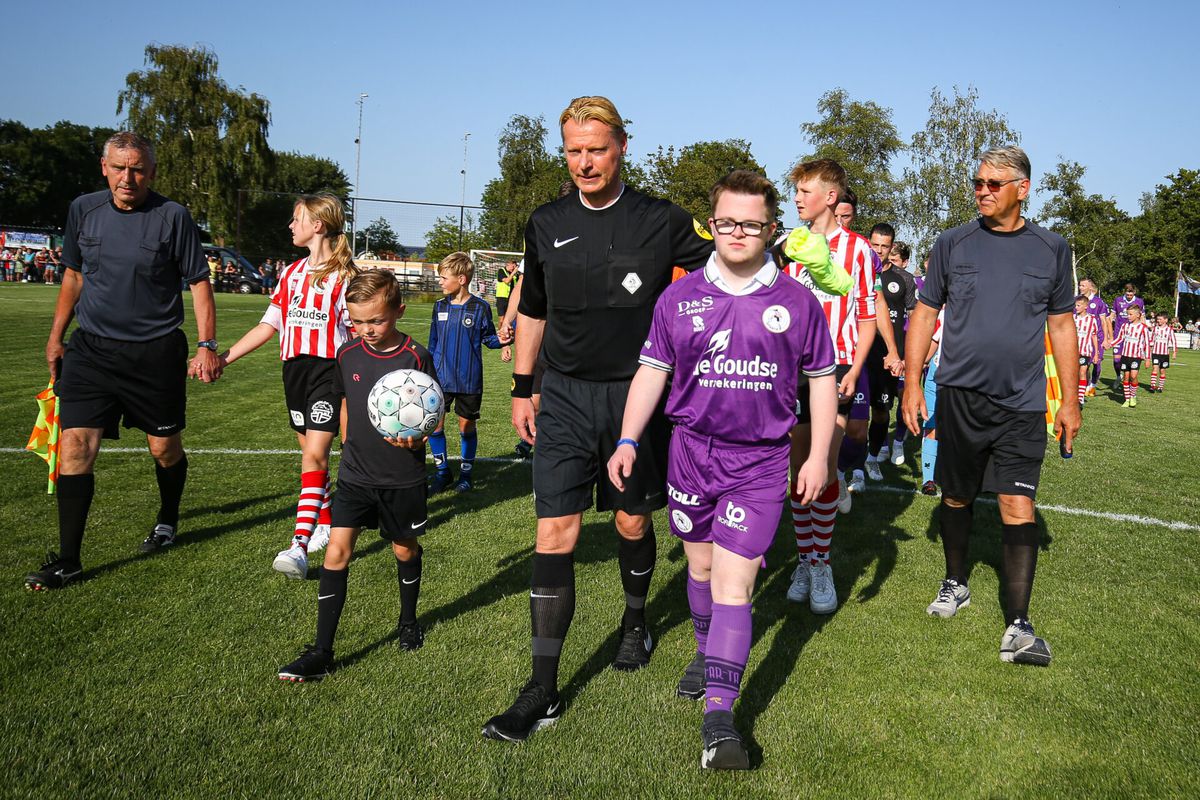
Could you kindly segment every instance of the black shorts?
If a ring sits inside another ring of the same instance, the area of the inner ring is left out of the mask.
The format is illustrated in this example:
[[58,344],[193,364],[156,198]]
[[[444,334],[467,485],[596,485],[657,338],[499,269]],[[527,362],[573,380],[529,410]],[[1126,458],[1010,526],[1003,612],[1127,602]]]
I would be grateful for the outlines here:
[[670,426],[661,409],[657,409],[641,439],[631,476],[625,480],[625,492],[619,492],[607,477],[607,463],[614,451],[620,431],[630,381],[596,382],[577,380],[547,368],[543,381],[541,407],[536,419],[537,435],[533,463],[533,485],[537,518],[566,516],[584,511],[592,505],[594,488],[596,510],[619,510],[632,514],[647,514],[666,505],[665,485]]
[[125,428],[135,427],[152,436],[167,437],[177,434],[185,428],[186,384],[189,351],[187,338],[182,329],[146,342],[132,342],[110,339],[78,330],[70,336],[54,390],[59,399],[60,428],[102,428],[105,438],[117,439],[122,418]]
[[425,483],[406,488],[384,488],[364,486],[339,479],[331,503],[331,527],[366,528],[379,528],[381,538],[393,541],[422,536],[427,530],[427,487]]
[[869,392],[871,408],[886,412],[893,407],[899,388],[899,378],[883,367],[883,353],[877,355],[873,348],[864,366],[868,379]]
[[503,320],[508,308],[510,297],[496,297],[496,307],[498,322]]
[[444,397],[444,406],[446,413],[450,412],[452,405],[454,411],[458,417],[469,420],[476,420],[480,419],[481,399],[481,394],[462,394],[446,393]]
[[970,502],[982,491],[1035,498],[1047,441],[1045,413],[1013,411],[1003,408],[981,393],[953,387],[939,386],[936,400],[938,451],[934,480],[942,487],[944,496]]
[[334,392],[333,382],[337,364],[335,360],[311,356],[300,356],[283,362],[283,379],[286,404],[292,429],[302,434],[309,430],[335,433],[339,431],[341,398]]
[[1151,358],[1152,365],[1165,369],[1169,368],[1170,364],[1170,354],[1154,354]]
[[1120,356],[1119,370],[1123,372],[1136,371],[1141,369],[1142,359],[1128,356]]
[[[801,375],[797,387],[797,399],[796,408],[797,424],[811,424],[811,411],[809,405],[809,391],[807,376]],[[837,415],[848,417],[856,401],[855,394],[839,400],[837,411]],[[839,385],[851,369],[851,365],[836,365],[835,370],[835,379]],[[865,402],[865,398],[857,398],[859,400]]]

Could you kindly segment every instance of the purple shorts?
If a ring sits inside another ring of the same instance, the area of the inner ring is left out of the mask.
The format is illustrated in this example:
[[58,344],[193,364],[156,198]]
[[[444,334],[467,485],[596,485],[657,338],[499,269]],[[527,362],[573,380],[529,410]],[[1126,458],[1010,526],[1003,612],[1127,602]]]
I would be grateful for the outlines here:
[[771,546],[787,496],[789,457],[789,445],[741,446],[718,442],[676,426],[671,439],[668,460],[668,506],[671,532],[682,540],[690,542],[712,542],[747,559],[761,558]]
[[868,420],[870,413],[870,403],[869,378],[865,367],[858,376],[853,399],[848,417],[851,420]]

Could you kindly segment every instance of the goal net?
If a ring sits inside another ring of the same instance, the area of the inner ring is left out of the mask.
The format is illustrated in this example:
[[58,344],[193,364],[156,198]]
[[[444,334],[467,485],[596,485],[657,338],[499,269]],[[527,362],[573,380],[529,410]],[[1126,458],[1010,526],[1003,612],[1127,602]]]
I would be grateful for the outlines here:
[[506,263],[510,261],[518,264],[523,258],[523,253],[510,251],[488,250],[480,250],[476,249],[469,252],[474,268],[474,277],[471,287],[471,292],[483,297],[494,304],[497,278],[504,272]]

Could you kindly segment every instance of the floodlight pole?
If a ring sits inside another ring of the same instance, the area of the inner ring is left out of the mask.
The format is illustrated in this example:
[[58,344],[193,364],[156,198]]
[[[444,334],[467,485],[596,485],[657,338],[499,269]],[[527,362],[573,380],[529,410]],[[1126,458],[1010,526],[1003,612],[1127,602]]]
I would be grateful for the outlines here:
[[463,245],[465,206],[466,175],[468,144],[468,140],[471,134],[468,132],[463,136],[464,144],[464,150],[463,167],[460,172],[462,176],[462,191],[460,203],[460,220],[458,244],[458,248],[461,252]]
[[364,100],[370,95],[366,93],[360,93],[357,100],[358,110],[358,132],[355,140],[356,150],[356,167],[355,172],[354,195],[352,199],[351,242],[352,255],[357,247],[356,235],[357,219],[357,196],[360,192],[359,186],[361,158],[361,136]]

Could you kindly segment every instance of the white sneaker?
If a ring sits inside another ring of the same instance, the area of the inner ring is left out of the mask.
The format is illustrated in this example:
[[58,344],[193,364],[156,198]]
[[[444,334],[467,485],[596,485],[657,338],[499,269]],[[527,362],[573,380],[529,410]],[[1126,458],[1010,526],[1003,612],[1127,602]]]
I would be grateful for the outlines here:
[[876,457],[880,461],[887,460],[890,456],[890,449],[888,445],[884,444],[880,449]]
[[857,469],[852,471],[850,480],[847,485],[847,489],[851,494],[862,493],[865,489],[865,477],[863,471]]
[[315,528],[313,533],[310,537],[307,550],[310,553],[318,552],[325,547],[329,543],[331,525],[326,524],[318,524]]
[[297,544],[293,544],[288,548],[278,553],[273,563],[273,568],[277,571],[292,579],[304,579],[307,575],[307,556],[304,548]]
[[788,600],[792,602],[801,603],[809,598],[811,582],[807,563],[800,563],[795,569],[792,575],[791,583],[786,594]]
[[954,616],[960,608],[964,608],[970,605],[970,592],[968,587],[950,579],[943,579],[935,600],[927,607],[927,614],[943,618],[949,618]]
[[839,491],[838,502],[838,509],[841,514],[847,514],[851,511],[853,499],[849,492],[845,481],[840,474],[838,480]]
[[1003,662],[1045,666],[1049,664],[1052,657],[1048,644],[1041,638],[1036,636],[1032,625],[1028,619],[1016,619],[1007,628],[1002,638],[1000,649],[1000,658]]
[[814,614],[829,614],[836,610],[838,603],[830,565],[826,562],[810,563],[808,570],[811,587],[809,597],[810,609]]
[[891,452],[890,460],[893,465],[900,466],[905,463],[905,456],[902,442],[894,442]]
[[867,477],[873,481],[883,481],[883,475],[879,466],[879,462],[876,458],[868,456],[865,462]]

